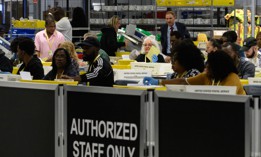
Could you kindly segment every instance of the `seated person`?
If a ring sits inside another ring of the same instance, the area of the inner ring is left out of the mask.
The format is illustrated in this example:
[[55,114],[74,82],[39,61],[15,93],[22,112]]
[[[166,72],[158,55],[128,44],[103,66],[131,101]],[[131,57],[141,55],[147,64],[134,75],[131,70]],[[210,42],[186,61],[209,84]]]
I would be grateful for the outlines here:
[[246,57],[245,60],[252,62],[255,66],[256,67],[261,67],[261,56],[258,52],[257,40],[253,37],[249,37],[245,39],[244,40],[243,45],[240,50],[240,51],[244,51]]
[[204,72],[196,76],[188,78],[179,78],[168,80],[162,80],[160,81],[151,77],[144,77],[143,82],[146,85],[157,85],[162,84],[160,85],[173,84],[194,85],[203,85],[232,86],[236,86],[237,88],[236,93],[239,95],[244,95],[246,94],[241,83],[239,78],[237,74],[237,70],[232,59],[227,53],[222,50],[219,50],[214,53],[209,53],[208,55],[208,59],[206,69]]
[[[110,62],[110,60],[109,56],[104,50],[100,48],[99,53],[102,58],[109,62]],[[84,38],[85,41],[88,37],[92,37],[97,38],[97,37],[94,33],[90,32],[86,33],[85,33],[83,38]]]
[[156,37],[152,35],[147,37],[146,37],[143,42],[143,44],[141,50],[141,54],[136,57],[138,58],[134,59],[138,62],[150,62],[165,63],[165,61],[162,55],[160,54],[159,53],[156,57],[156,55],[152,57],[152,59],[151,61],[148,57],[147,59],[147,55],[150,50],[152,46],[154,46],[159,50],[160,50],[159,45],[155,38]]
[[236,65],[240,79],[248,79],[248,77],[254,77],[255,75],[255,65],[249,61],[246,60],[238,55],[239,54],[238,50],[239,52],[238,46],[234,43],[226,42],[228,43],[226,43],[222,45],[222,49],[233,59],[235,65]]
[[13,66],[17,66],[20,62],[18,57],[17,55],[17,51],[18,43],[25,38],[26,40],[26,37],[24,36],[20,36],[15,38],[11,41],[10,46],[10,48],[12,52],[13,55],[10,60],[11,60],[11,61],[13,65]]
[[13,66],[10,59],[4,55],[6,54],[0,49],[0,72],[5,72],[12,73],[13,69]]
[[[175,31],[174,31],[170,33],[170,49],[171,51],[181,43],[182,40],[183,42],[183,38],[181,34],[179,33],[181,32]],[[171,55],[173,55],[172,53],[170,56],[166,55],[165,56],[162,52],[162,54],[164,58],[166,63],[172,62],[171,61]],[[193,43],[192,39],[191,42]]]
[[78,56],[76,52],[74,44],[70,41],[65,41],[61,43],[58,47],[58,48],[62,48],[66,49],[69,53],[71,59],[72,65],[74,69],[74,71],[77,71],[79,75],[80,70],[79,67],[78,59],[79,61]]
[[78,71],[74,68],[72,62],[69,52],[63,48],[58,48],[54,53],[52,59],[52,70],[42,79],[46,80],[50,80],[61,79],[61,76],[64,75],[70,76],[73,77],[79,75]]
[[206,51],[208,53],[214,52],[221,49],[221,41],[217,39],[211,39],[207,42]]
[[172,48],[171,57],[172,68],[174,72],[174,73],[170,75],[167,75],[167,79],[180,78],[186,78],[195,76],[204,71],[204,59],[203,55],[199,49],[192,43],[181,41],[173,50]]
[[20,74],[21,71],[25,71],[30,72],[30,73],[33,77],[33,79],[42,79],[44,76],[44,71],[43,66],[40,59],[35,56],[34,57],[35,50],[35,46],[34,42],[31,38],[27,37],[26,36],[23,40],[19,41],[17,51],[18,59],[24,63],[19,67],[17,74]]
[[100,47],[100,43],[97,38],[93,37],[89,37],[81,43],[78,45],[82,47],[83,51],[83,60],[88,62],[89,67],[87,71],[79,76],[73,77],[68,76],[63,74],[62,78],[67,79],[73,79],[82,83],[82,84],[86,84],[92,86],[105,86],[112,87],[114,83],[114,75],[113,70],[111,65],[108,61],[101,57],[99,53]]

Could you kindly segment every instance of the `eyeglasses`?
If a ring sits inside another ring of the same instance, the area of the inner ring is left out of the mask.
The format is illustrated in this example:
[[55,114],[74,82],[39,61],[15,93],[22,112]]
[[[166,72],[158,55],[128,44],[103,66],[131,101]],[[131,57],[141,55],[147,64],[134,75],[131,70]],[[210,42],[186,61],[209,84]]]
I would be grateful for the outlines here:
[[143,44],[143,46],[153,46],[153,44]]
[[64,54],[60,54],[62,55],[58,54],[54,56],[56,57],[54,58],[60,58],[65,59],[66,57],[66,55]]

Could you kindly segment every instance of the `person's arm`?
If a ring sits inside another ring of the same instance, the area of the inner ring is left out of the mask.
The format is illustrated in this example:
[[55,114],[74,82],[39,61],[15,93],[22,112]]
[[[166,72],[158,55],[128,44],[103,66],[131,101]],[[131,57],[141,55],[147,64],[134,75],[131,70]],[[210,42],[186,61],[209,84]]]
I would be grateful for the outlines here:
[[203,73],[201,73],[193,77],[186,78],[185,81],[186,81],[188,85],[205,85],[210,84],[206,81],[208,81],[207,75],[204,71]]
[[184,26],[184,34],[185,38],[190,38],[190,34],[185,25]]
[[190,35],[187,29],[185,24],[178,22],[176,22],[176,24],[178,31],[180,31],[184,38],[190,38]]
[[243,68],[242,79],[248,79],[248,77],[254,77],[255,75],[255,65],[253,63],[249,62],[247,62],[244,69]]
[[37,79],[43,79],[44,75],[44,70],[42,65],[40,64],[35,64],[35,66],[34,64],[30,70],[31,75],[32,75],[34,80]]
[[166,86],[164,85],[168,84],[178,84],[187,85],[188,84],[184,78],[174,78],[176,79],[165,80],[159,81],[159,84]]
[[37,57],[40,57],[40,52],[41,54],[40,49],[40,44],[41,46],[40,41],[41,43],[40,38],[38,32],[35,37],[34,44],[35,42],[35,51],[37,55]]

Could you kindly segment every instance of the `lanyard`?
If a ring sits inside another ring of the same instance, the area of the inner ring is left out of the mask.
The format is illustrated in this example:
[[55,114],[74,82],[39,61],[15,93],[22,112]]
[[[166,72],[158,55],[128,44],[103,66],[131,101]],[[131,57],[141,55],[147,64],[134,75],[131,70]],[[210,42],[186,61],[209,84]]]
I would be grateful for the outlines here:
[[100,56],[100,54],[97,56],[96,57],[93,61],[91,65],[89,66],[88,71],[89,72],[90,72],[92,68],[91,68],[94,62],[97,61],[97,60]]
[[[215,79],[212,79],[212,86],[214,86],[215,84]],[[216,86],[219,86],[220,82],[219,80],[216,85]]]
[[146,62],[147,55],[145,55],[144,63],[145,62]]
[[46,30],[45,28],[45,33],[49,47],[50,51],[48,52],[50,56],[52,53],[52,48],[54,40],[54,37],[50,42],[50,38],[49,38],[47,33]]
[[[63,70],[60,76],[61,77],[63,75],[64,71],[65,70]],[[59,79],[58,74],[57,72],[56,77],[56,79]]]
[[177,78],[183,78],[183,77],[187,72],[188,71],[184,71],[181,75],[177,75]]

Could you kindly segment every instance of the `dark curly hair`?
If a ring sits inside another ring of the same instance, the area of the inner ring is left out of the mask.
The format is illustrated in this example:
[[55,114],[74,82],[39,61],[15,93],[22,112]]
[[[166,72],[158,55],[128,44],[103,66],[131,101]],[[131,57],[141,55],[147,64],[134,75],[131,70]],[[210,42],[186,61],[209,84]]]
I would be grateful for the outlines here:
[[219,39],[215,39],[213,38],[208,41],[211,42],[212,46],[217,48],[219,51],[222,47],[221,44],[222,46],[222,41]]
[[200,50],[195,46],[193,42],[189,42],[185,40],[184,40],[172,50],[172,55],[171,57],[173,62],[176,61],[178,61],[180,65],[184,67],[187,71],[191,69],[196,69],[200,71],[202,73],[205,67],[204,64],[204,57]]
[[237,37],[238,37],[235,31],[230,30],[225,32],[224,32],[222,36],[222,37],[226,37],[227,38],[227,42],[232,42],[233,43],[237,41]]
[[23,39],[18,42],[18,45],[19,49],[20,49],[26,52],[29,56],[33,56],[33,55],[35,52],[35,45],[34,40],[28,37],[23,37]]
[[56,49],[53,55],[52,60],[52,67],[54,72],[57,72],[57,66],[55,61],[55,57],[57,53],[57,52],[62,51],[64,51],[66,56],[66,62],[65,69],[71,65],[71,60],[69,52],[65,49],[63,48],[60,48]]
[[209,53],[208,55],[207,66],[207,73],[209,77],[210,77],[216,81],[222,81],[231,73],[238,73],[237,69],[234,63],[232,58],[223,50],[217,50],[217,51],[213,53]]
[[87,26],[87,21],[85,13],[83,9],[84,8],[79,7],[75,7],[77,8],[74,8],[72,18],[71,25],[74,27],[87,27],[88,25]]
[[17,53],[17,51],[18,43],[22,41],[23,39],[27,39],[27,37],[25,36],[21,36],[14,38],[11,42],[10,44],[10,48],[12,52],[13,53]]

